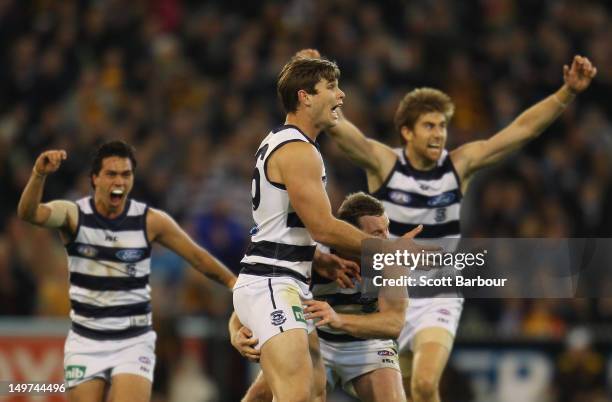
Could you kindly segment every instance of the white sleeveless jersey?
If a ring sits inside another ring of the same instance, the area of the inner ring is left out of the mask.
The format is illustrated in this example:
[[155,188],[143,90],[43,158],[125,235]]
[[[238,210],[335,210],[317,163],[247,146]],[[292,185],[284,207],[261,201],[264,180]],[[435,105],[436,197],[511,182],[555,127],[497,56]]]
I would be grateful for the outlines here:
[[152,321],[149,280],[151,247],[146,235],[146,216],[148,209],[147,205],[128,198],[124,212],[119,217],[112,219],[105,218],[95,210],[94,201],[90,196],[77,201],[78,211],[78,224],[75,238],[66,245],[70,276],[70,294],[72,329],[79,335],[95,339],[123,339],[140,335],[151,330]]
[[411,166],[402,148],[393,149],[399,157],[396,164],[382,186],[371,195],[382,201],[390,221],[389,229],[392,237],[400,237],[420,224],[424,225],[423,230],[417,237],[432,239],[460,237],[460,212],[462,196],[460,186],[460,181],[447,151],[445,149],[435,168],[427,171],[420,171]]
[[[261,276],[273,275],[288,271],[303,280],[310,278],[313,258],[316,246],[314,241],[291,205],[288,194],[284,185],[270,181],[267,172],[267,162],[272,154],[285,144],[296,141],[309,143],[316,148],[319,156],[318,146],[303,133],[297,126],[285,125],[270,132],[262,142],[256,154],[256,166],[253,174],[252,189],[253,216],[255,225],[251,230],[251,241],[242,260],[244,272],[254,273],[255,267]],[[326,181],[325,170],[324,166],[321,173],[322,181]]]

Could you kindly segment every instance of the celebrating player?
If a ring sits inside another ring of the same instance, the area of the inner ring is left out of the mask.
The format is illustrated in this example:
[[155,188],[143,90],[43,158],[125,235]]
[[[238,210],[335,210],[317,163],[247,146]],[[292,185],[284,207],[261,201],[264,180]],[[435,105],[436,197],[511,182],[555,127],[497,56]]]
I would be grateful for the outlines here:
[[[372,237],[349,224],[333,217],[330,204],[324,185],[326,179],[324,165],[315,140],[321,131],[334,126],[337,122],[344,95],[338,86],[339,70],[336,64],[324,59],[296,58],[288,62],[281,71],[277,85],[278,94],[287,114],[285,124],[269,133],[255,154],[256,162],[252,185],[253,214],[255,226],[252,230],[251,242],[242,261],[243,266],[234,289],[234,308],[239,319],[259,340],[257,347],[261,349],[261,367],[276,399],[283,402],[296,401],[323,400],[325,393],[325,379],[324,368],[318,350],[318,340],[311,321],[305,319],[302,304],[313,297],[308,287],[316,241],[351,255],[359,255],[361,241]],[[418,232],[419,228],[406,235],[411,238]]]
[[104,144],[97,150],[91,166],[91,181],[95,195],[75,201],[57,200],[41,204],[44,185],[47,176],[59,169],[67,154],[62,150],[45,151],[37,158],[32,173],[19,201],[18,214],[21,219],[36,225],[59,230],[67,252],[70,275],[71,327],[65,345],[64,368],[69,400],[102,402],[104,398],[106,385],[110,382],[109,399],[113,401],[137,402],[150,400],[155,358],[155,333],[152,329],[151,302],[149,280],[152,243],[157,242],[181,256],[196,269],[221,284],[231,289],[237,279],[229,270],[192,240],[169,215],[128,197],[133,186],[136,161],[132,147],[123,142],[113,141]]

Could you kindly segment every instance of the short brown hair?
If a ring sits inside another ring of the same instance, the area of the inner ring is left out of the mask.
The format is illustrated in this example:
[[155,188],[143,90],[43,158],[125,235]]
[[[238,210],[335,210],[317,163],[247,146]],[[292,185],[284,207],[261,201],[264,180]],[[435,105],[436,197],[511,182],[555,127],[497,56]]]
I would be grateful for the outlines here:
[[338,218],[351,224],[359,228],[358,221],[359,218],[365,216],[382,216],[385,212],[383,204],[375,198],[363,192],[356,192],[358,193],[353,193],[347,196],[341,205],[338,210]]
[[441,91],[433,88],[424,87],[415,89],[407,93],[400,102],[395,114],[394,123],[396,130],[400,133],[403,126],[413,129],[416,122],[422,114],[433,112],[438,112],[443,114],[448,122],[453,117],[455,106],[451,99],[448,95]]
[[323,78],[330,82],[339,79],[340,75],[340,71],[336,63],[323,58],[293,57],[283,68],[278,76],[277,87],[277,93],[286,113],[291,113],[296,111],[298,106],[298,90],[304,90],[310,94],[316,94],[315,85]]

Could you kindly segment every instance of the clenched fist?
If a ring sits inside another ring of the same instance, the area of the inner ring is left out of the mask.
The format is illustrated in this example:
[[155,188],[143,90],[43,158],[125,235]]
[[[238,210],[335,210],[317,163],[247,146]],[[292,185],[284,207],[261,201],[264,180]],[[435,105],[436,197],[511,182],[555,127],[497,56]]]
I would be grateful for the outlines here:
[[585,57],[577,55],[573,60],[571,66],[564,65],[563,70],[564,82],[574,94],[584,91],[590,84],[597,73],[597,68],[593,66],[589,59]]
[[46,151],[40,154],[35,163],[33,169],[35,174],[41,176],[45,176],[58,170],[61,164],[61,162],[67,158],[67,153],[63,150],[49,150],[51,151]]

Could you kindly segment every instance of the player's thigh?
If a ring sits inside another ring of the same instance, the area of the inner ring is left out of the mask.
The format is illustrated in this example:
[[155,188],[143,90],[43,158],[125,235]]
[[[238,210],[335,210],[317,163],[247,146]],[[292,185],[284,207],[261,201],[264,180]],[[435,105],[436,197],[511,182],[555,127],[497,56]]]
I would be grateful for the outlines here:
[[321,352],[319,340],[316,331],[312,331],[308,336],[310,354],[313,367],[312,398],[313,402],[325,402],[327,380],[326,375],[326,369]]
[[101,378],[94,378],[69,389],[67,393],[68,399],[69,402],[102,402],[104,399],[106,385],[106,381]]
[[274,396],[281,401],[288,400],[307,400],[310,394],[313,378],[313,367],[309,349],[307,332],[302,329],[291,329],[271,338],[262,346],[260,362],[265,378],[273,392]]
[[266,381],[262,371],[260,371],[258,375],[247,391],[241,402],[272,402],[273,398],[272,392],[269,386]]
[[391,368],[381,368],[360,376],[353,380],[352,383],[360,400],[366,402],[406,402],[406,397],[402,385],[402,380],[400,372]]
[[413,345],[414,353],[412,365],[412,385],[424,382],[436,385],[439,383],[442,373],[447,363],[453,343],[454,339],[450,332],[443,328],[431,327],[421,330],[416,334]]
[[111,381],[108,402],[148,402],[151,398],[152,383],[149,379],[139,375],[133,374],[121,373],[113,376]]

